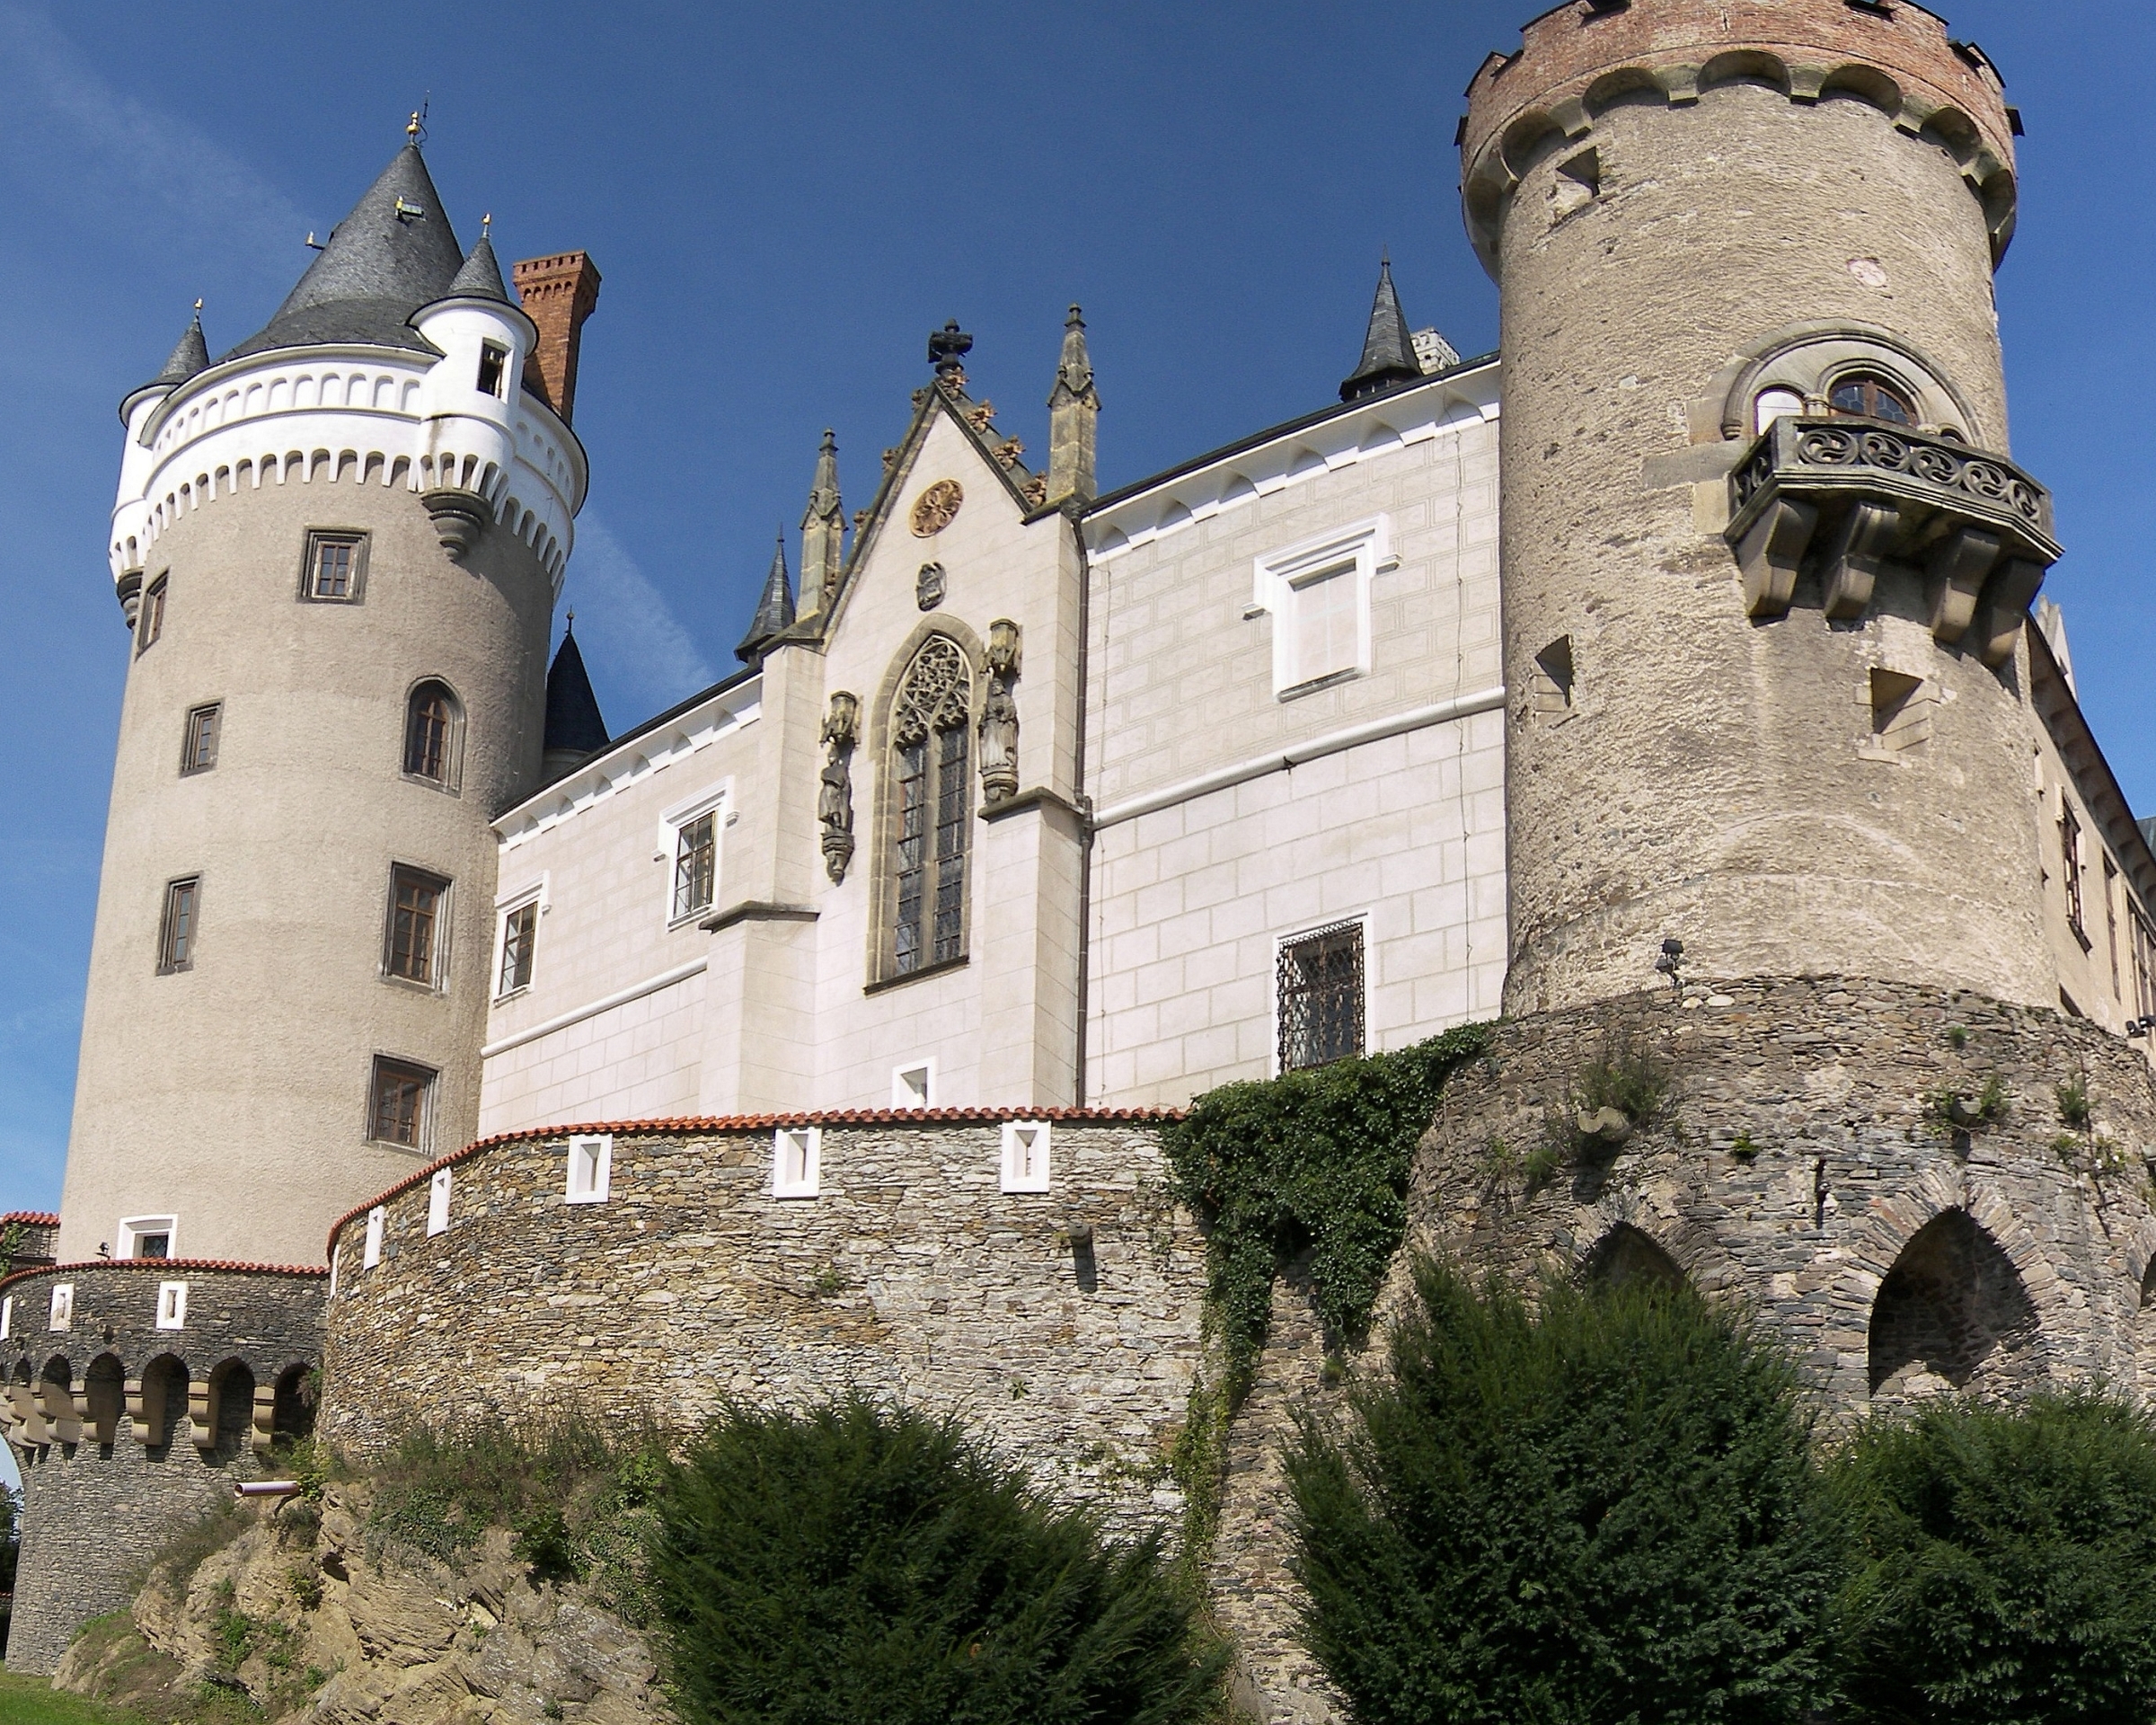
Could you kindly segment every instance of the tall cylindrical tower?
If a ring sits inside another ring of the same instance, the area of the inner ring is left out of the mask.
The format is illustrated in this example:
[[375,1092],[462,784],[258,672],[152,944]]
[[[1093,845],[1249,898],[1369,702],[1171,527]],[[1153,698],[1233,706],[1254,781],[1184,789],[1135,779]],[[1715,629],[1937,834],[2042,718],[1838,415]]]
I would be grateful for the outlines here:
[[402,152],[340,226],[266,330],[212,364],[195,329],[157,380],[131,396],[111,563],[132,632],[62,1214],[61,1253],[315,1263],[333,1216],[473,1132],[492,951],[496,815],[538,782],[550,616],[586,481],[582,451],[560,414],[520,385],[535,330],[505,288],[488,240],[463,253],[416,146]]
[[2056,999],[2043,940],[2021,618],[2055,549],[2046,494],[2012,464],[1991,275],[2013,227],[2012,115],[1989,61],[1910,0],[1571,0],[1528,25],[1521,50],[1477,72],[1462,130],[1464,209],[1476,246],[1502,289],[1502,509],[1514,954],[1506,1004],[1515,1014],[1574,1005],[1647,986],[1665,939],[1682,940],[1687,970],[1714,976],[1842,974],[1918,980],[2032,1004]]

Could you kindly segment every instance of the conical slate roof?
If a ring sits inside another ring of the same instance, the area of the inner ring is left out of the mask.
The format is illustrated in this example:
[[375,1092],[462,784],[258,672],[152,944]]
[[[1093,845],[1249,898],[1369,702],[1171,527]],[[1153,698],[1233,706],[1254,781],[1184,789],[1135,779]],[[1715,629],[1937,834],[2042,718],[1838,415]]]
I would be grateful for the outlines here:
[[445,298],[482,298],[506,304],[515,304],[507,288],[490,238],[483,233],[444,294]]
[[749,631],[736,650],[738,658],[751,665],[758,661],[767,642],[795,623],[795,605],[785,559],[784,537],[782,532]]
[[198,305],[189,326],[157,375],[149,381],[148,387],[181,385],[208,367],[209,360]]
[[1348,401],[1421,377],[1423,374],[1415,355],[1412,336],[1399,301],[1387,259],[1381,261],[1381,270],[1360,364],[1339,388],[1341,400]]
[[610,739],[579,650],[574,640],[573,628],[566,633],[549,670],[543,752],[547,755],[572,754],[580,758],[605,749]]
[[417,146],[402,148],[340,225],[267,326],[223,358],[229,358],[275,349],[325,344],[358,343],[432,352],[433,349],[406,321],[418,307],[446,296],[465,260]]

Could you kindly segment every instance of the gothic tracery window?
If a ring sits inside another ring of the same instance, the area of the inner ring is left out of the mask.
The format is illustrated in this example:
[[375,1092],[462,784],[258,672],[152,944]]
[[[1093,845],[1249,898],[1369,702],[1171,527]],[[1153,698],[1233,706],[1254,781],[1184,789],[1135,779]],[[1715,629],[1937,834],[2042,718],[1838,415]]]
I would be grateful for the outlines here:
[[892,712],[889,771],[893,788],[891,868],[895,900],[889,961],[891,975],[902,976],[960,957],[964,950],[964,892],[969,808],[968,780],[971,673],[963,653],[950,639],[936,634],[924,642],[902,679]]

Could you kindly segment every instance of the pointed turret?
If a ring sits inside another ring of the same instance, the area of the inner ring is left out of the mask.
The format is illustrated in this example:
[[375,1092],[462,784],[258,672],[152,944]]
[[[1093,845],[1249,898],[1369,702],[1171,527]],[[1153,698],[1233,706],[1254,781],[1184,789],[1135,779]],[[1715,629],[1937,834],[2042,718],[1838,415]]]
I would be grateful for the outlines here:
[[1418,378],[1424,375],[1417,357],[1413,338],[1401,308],[1390,271],[1389,256],[1381,260],[1381,270],[1360,363],[1339,387],[1340,399],[1348,402]]
[[748,632],[737,650],[737,656],[747,664],[759,664],[770,641],[793,624],[796,614],[782,531],[779,535],[771,566]]
[[607,746],[610,739],[573,632],[573,612],[550,670],[547,682],[543,763],[543,778],[551,783]]
[[1080,305],[1074,304],[1069,308],[1056,379],[1048,400],[1050,427],[1046,500],[1053,505],[1070,500],[1090,502],[1096,494],[1097,421],[1100,405],[1093,379]]
[[428,342],[406,322],[417,308],[445,296],[465,260],[416,143],[402,149],[344,219],[266,327],[227,354],[225,359],[279,348],[354,343],[429,351]]
[[184,383],[209,366],[209,358],[200,317],[200,305],[198,301],[190,324],[156,376],[150,380],[150,386],[176,385]]
[[800,615],[805,618],[818,615],[831,600],[841,569],[845,526],[837,477],[835,433],[827,428],[823,434],[806,511],[801,525],[803,535]]
[[505,284],[490,237],[484,232],[442,296],[446,298],[479,298],[508,305],[515,304]]

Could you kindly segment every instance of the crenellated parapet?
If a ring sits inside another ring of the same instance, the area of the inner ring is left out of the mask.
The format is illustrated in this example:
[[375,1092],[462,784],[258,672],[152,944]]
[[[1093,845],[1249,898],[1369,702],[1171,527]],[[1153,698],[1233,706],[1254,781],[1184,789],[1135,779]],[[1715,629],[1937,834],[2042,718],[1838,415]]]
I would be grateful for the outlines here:
[[2019,123],[1994,66],[1975,45],[1951,40],[1943,19],[1908,0],[1568,0],[1527,24],[1519,51],[1490,55],[1471,81],[1461,131],[1463,201],[1470,235],[1487,269],[1496,275],[1502,206],[1532,164],[1554,147],[1592,148],[1599,119],[1613,107],[1647,102],[1685,108],[1719,84],[1771,84],[1796,105],[1849,99],[1878,109],[1899,132],[1948,152],[1983,211],[1996,261],[2011,240],[2018,209],[2013,139]]

